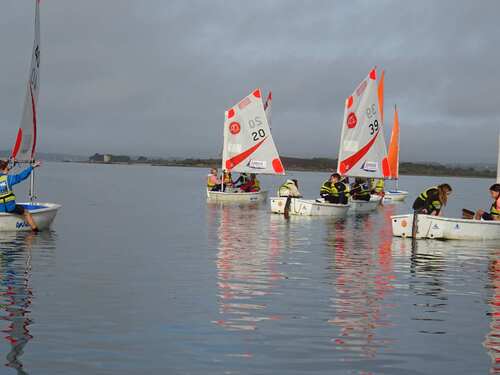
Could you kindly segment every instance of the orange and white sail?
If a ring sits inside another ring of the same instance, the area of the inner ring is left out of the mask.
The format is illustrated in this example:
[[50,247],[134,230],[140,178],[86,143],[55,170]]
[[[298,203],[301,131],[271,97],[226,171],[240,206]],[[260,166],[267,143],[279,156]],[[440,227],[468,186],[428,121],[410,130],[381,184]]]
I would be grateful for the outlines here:
[[378,93],[379,109],[382,123],[384,123],[384,82],[385,72],[383,69],[382,71],[378,86]]
[[395,106],[394,119],[394,124],[392,129],[389,147],[388,152],[388,158],[390,170],[390,178],[398,180],[399,176],[399,131],[400,133],[399,126],[399,121],[397,109]]
[[233,107],[226,111],[225,116],[222,168],[229,171],[244,173],[277,174],[286,174],[273,140],[264,106],[260,89],[257,89],[250,94]]
[[339,152],[337,169],[340,174],[345,176],[383,178],[387,178],[390,174],[387,152],[384,136],[383,124],[381,118],[376,69],[372,69],[368,75],[358,86],[351,96],[346,100]]
[[40,42],[39,0],[36,0],[35,11],[35,32],[34,43],[30,68],[30,72],[28,80],[22,118],[14,146],[11,153],[11,157],[19,161],[30,161],[34,159],[35,155],[37,132],[37,121],[38,123],[37,109],[40,74],[40,57],[41,57]]

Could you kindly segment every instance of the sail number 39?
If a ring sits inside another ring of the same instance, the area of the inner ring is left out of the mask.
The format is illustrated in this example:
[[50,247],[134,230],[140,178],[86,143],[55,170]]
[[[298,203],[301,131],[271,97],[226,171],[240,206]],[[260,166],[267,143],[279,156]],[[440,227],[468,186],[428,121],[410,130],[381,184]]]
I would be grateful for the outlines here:
[[[373,104],[366,109],[366,114],[369,120],[371,120],[377,113],[376,106],[377,105]],[[373,135],[379,128],[379,123],[377,119],[375,119],[372,124],[371,122],[368,126],[370,130],[370,135]]]
[[379,126],[378,119],[377,121],[376,119],[373,123],[369,124],[370,134],[371,135],[373,135],[377,130],[378,132]]

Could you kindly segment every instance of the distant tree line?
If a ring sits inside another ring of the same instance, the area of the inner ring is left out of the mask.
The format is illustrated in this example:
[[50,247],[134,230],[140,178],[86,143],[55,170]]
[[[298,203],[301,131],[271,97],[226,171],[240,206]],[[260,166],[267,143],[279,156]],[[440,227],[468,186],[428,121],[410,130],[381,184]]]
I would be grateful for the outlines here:
[[149,163],[150,161],[147,157],[141,156],[136,159],[132,159],[130,156],[124,155],[102,154],[97,153],[90,157],[89,158],[89,162],[92,163]]
[[[495,177],[495,171],[491,170],[468,167],[448,166],[436,163],[418,163],[402,162],[399,169],[400,175],[419,175],[442,176],[484,177],[490,178]],[[128,156],[104,154],[95,154],[89,158],[89,162],[110,163],[144,163],[163,166],[174,166],[197,167],[209,168],[212,167],[221,168],[221,158],[212,158],[204,159],[198,158],[176,159],[149,159],[143,156],[133,159]],[[281,157],[285,169],[299,171],[315,171],[332,172],[337,170],[337,159],[325,158],[311,158]]]

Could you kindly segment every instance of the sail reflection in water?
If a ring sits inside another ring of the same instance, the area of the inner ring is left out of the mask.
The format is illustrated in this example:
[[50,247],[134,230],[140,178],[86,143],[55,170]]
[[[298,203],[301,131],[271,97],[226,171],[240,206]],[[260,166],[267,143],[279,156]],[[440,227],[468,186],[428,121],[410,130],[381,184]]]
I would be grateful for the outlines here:
[[36,234],[29,232],[15,232],[11,233],[3,233],[0,239],[0,318],[3,322],[1,329],[5,339],[12,346],[6,357],[6,366],[17,370],[18,374],[25,374],[21,360],[26,344],[33,338],[29,331],[32,321],[30,317],[31,312],[30,308],[33,300],[33,292],[30,284],[32,261],[31,247],[39,248],[41,243],[50,244],[53,240],[51,232],[43,232]]
[[266,213],[248,205],[244,207],[228,205],[214,208],[213,214],[220,214],[220,224],[218,232],[219,244],[216,262],[219,294],[219,313],[222,317],[214,323],[230,330],[255,330],[259,322],[279,319],[279,317],[270,313],[268,307],[274,283],[284,277],[277,268],[280,258],[281,245],[275,243],[276,239],[271,236],[259,236],[255,234],[270,230],[267,228],[260,228],[259,224],[263,220],[258,216]]
[[384,337],[381,329],[391,326],[389,309],[394,306],[384,302],[385,296],[393,290],[392,282],[395,278],[392,267],[391,235],[370,216],[360,216],[346,223],[342,222],[330,223],[328,228],[326,242],[332,251],[331,268],[334,274],[335,293],[330,305],[335,311],[335,316],[327,322],[339,328],[339,332],[332,340],[336,349],[343,352],[343,360],[353,360],[357,358],[375,358],[378,349],[392,345],[391,339]]

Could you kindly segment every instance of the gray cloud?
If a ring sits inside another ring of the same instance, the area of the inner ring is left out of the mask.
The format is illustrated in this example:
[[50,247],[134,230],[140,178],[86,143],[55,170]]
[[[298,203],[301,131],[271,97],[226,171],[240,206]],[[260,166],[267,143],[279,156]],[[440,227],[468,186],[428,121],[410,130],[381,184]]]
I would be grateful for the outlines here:
[[[496,161],[496,137],[500,121],[499,100],[495,92],[500,79],[498,68],[500,37],[497,24],[500,2],[493,0],[480,2],[423,0],[417,3],[393,1],[228,1],[90,0],[84,1],[42,0],[42,61],[40,107],[42,125],[39,151],[87,154],[105,152],[171,156],[215,156],[220,152],[224,111],[256,87],[273,90],[273,134],[281,154],[303,156],[336,156],[344,101],[373,65],[386,69],[386,120],[389,129],[392,122],[391,106],[396,102],[400,111],[402,160],[463,161]],[[0,43],[3,58],[0,79],[1,126],[4,131],[0,148],[10,148],[19,122],[33,34],[33,0],[4,2],[0,12]]]

